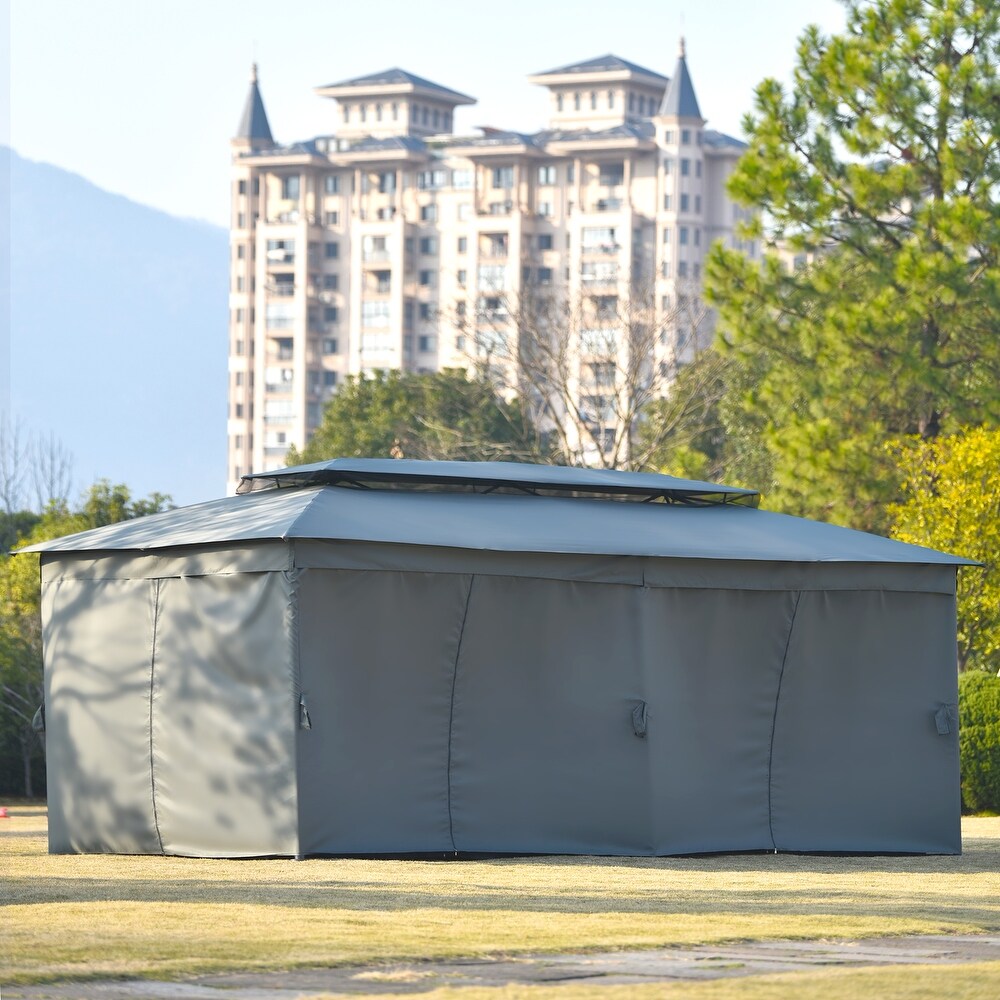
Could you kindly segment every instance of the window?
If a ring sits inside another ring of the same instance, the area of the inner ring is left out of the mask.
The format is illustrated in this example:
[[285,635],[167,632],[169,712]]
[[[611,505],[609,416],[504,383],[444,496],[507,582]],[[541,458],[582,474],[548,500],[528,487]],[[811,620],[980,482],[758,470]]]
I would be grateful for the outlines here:
[[457,240],[457,253],[466,253],[468,248],[468,241],[467,237],[459,237]]
[[428,335],[418,336],[418,351],[425,353],[435,350],[435,337]]
[[665,245],[669,245],[671,241],[671,230],[668,228],[664,228],[662,236],[662,243]]
[[235,311],[235,320],[238,324],[243,322],[244,316],[244,312],[243,308],[237,308]]
[[246,217],[245,213],[238,213],[237,218],[237,228],[242,229],[246,227]]
[[682,246],[688,244],[689,240],[689,232],[688,228],[682,226],[679,230],[679,242]]
[[537,179],[539,185],[553,185],[557,183],[556,168],[553,166],[540,166],[538,169]]
[[434,237],[424,237],[419,240],[419,250],[421,254],[430,255],[437,253],[437,239]]
[[687,277],[688,273],[688,265],[686,261],[679,261],[677,267],[678,277]]
[[681,129],[681,145],[689,145],[691,142],[691,133],[689,129]]
[[674,170],[674,161],[669,158],[664,158],[663,163],[664,174],[668,176],[672,175]]
[[493,169],[492,174],[492,188],[499,190],[506,190],[513,187],[514,179],[514,170],[513,166],[501,166]]
[[688,176],[690,173],[690,160],[686,158],[682,158],[680,161],[680,172],[682,176]]
[[599,170],[599,183],[604,186],[617,186],[622,184],[624,179],[624,166],[623,162],[601,164]]
[[237,246],[237,259],[241,260],[245,258],[245,246],[241,244]]
[[367,109],[366,105],[359,105],[360,114],[360,118],[361,122],[365,122],[367,119]]
[[695,160],[695,171],[696,177],[700,178],[702,175],[702,160]]
[[464,300],[460,301],[456,304],[456,315],[460,318],[464,318],[467,313],[467,304]]
[[328,337],[322,339],[322,351],[324,355],[330,355],[337,354],[339,346],[337,338]]
[[364,236],[362,242],[362,255],[364,260],[374,261],[375,260],[386,260],[390,257],[387,245],[387,238],[383,236]]
[[700,214],[702,210],[702,200],[700,195],[695,195],[695,212]]
[[375,291],[381,294],[389,294],[391,290],[391,271],[387,270],[373,271],[373,276],[375,280]]
[[418,304],[418,315],[420,320],[425,321],[431,320],[432,316],[432,303],[422,302]]
[[338,275],[332,274],[323,275],[322,283],[324,290],[337,290],[339,285],[339,280]]
[[681,193],[680,198],[680,212],[689,212],[689,195],[686,193]]
[[385,171],[378,174],[378,188],[381,193],[393,193],[396,189],[396,171]]
[[616,379],[615,366],[613,362],[596,362],[590,364],[591,374],[591,380],[594,385],[600,387],[614,387]]
[[607,93],[607,103],[609,109],[613,109],[615,102],[615,94],[613,90],[609,90]]
[[323,314],[324,321],[330,323],[336,322],[338,319],[338,307],[328,305],[324,307]]
[[426,222],[433,222],[437,221],[437,206],[433,204],[425,205],[420,207],[420,220]]
[[551,250],[553,247],[553,239],[552,234],[539,234],[537,238],[537,245],[539,250]]
[[335,226],[339,225],[339,212],[335,211],[327,211],[325,214],[325,224],[328,226]]
[[590,106],[592,110],[597,108],[597,93],[592,91],[590,94]]
[[635,95],[631,91],[628,95],[628,109],[629,113],[634,112],[635,108]]
[[700,246],[700,240],[701,232],[700,228],[695,228],[693,232],[693,240],[695,246]]
[[243,195],[247,195],[247,183],[245,179],[238,182],[238,194]]
[[481,290],[504,290],[506,281],[506,267],[502,264],[497,265],[481,265],[478,270],[478,288]]
[[638,112],[641,117],[645,114],[646,106],[646,99],[644,95],[640,95],[638,102]]
[[427,126],[429,122],[429,111],[427,107],[421,107],[421,123],[423,126]]
[[457,270],[457,283],[460,287],[465,288],[467,284],[467,270],[463,269]]
[[674,140],[674,134],[672,130],[666,130],[664,133],[664,141],[668,144],[672,144]]
[[336,387],[337,383],[337,372],[333,371],[323,371],[323,383],[328,388]]
[[383,108],[381,103],[377,103],[375,106],[376,121],[382,122]]
[[664,194],[664,211],[672,211],[672,196],[669,194]]
[[418,189],[427,190],[441,189],[447,186],[447,171],[443,169],[421,171],[417,173],[417,185]]
[[433,272],[429,270],[421,270],[418,274],[418,283],[422,286],[431,286],[432,282]]
[[551,268],[547,267],[539,267],[536,272],[538,285],[547,285],[551,284],[553,276],[553,272]]
[[391,112],[392,120],[394,121],[398,120],[398,114],[399,108],[398,103],[394,102],[391,105]]
[[575,180],[575,164],[572,163],[567,166],[567,183],[573,183]]
[[582,231],[582,247],[584,251],[597,252],[614,252],[619,248],[616,236],[616,230],[612,227],[584,227]]
[[455,169],[452,174],[452,184],[455,189],[471,189],[473,186],[473,172],[468,169]]
[[244,413],[244,408],[242,403],[236,403],[235,406],[235,414],[234,414],[236,418],[242,418]]
[[295,314],[295,308],[292,303],[282,302],[269,302],[266,307],[266,328],[271,329],[290,329],[294,326]]
[[339,242],[325,242],[324,253],[326,259],[335,259],[339,257]]
[[267,258],[268,262],[293,263],[295,259],[295,240],[276,240],[272,239],[267,241]]
[[440,113],[439,109],[435,108],[432,113],[432,127],[437,130],[440,126]]
[[496,216],[507,215],[511,210],[513,204],[509,201],[502,202],[499,201],[495,202],[490,202],[488,206],[489,214]]
[[362,326],[380,328],[389,326],[390,312],[390,305],[389,301],[366,300],[361,302],[361,316]]
[[581,95],[579,92],[575,92],[573,96],[574,98],[574,110],[579,111],[581,108]]
[[282,178],[281,187],[281,198],[287,200],[296,200],[299,198],[300,186],[300,179],[298,175],[293,175]]
[[553,203],[546,201],[540,201],[537,206],[537,214],[542,217],[551,217],[553,214]]
[[329,174],[324,177],[324,189],[327,194],[337,194],[340,190],[340,176]]

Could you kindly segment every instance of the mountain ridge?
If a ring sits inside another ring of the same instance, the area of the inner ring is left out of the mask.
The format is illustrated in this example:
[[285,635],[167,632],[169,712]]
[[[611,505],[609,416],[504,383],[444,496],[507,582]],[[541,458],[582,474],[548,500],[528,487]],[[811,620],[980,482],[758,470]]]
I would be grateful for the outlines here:
[[82,490],[98,477],[126,483],[137,494],[169,492],[179,504],[219,497],[225,489],[227,377],[228,233],[204,220],[181,218],[104,190],[83,177],[55,165],[28,160],[6,147],[0,149],[0,181],[10,193],[10,405],[12,414],[35,433],[54,434],[74,456],[74,490]]

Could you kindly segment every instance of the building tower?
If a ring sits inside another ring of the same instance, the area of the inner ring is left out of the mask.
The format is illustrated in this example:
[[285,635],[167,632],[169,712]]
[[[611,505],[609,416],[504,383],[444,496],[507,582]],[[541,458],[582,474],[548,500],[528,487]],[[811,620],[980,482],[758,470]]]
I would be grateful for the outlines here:
[[316,92],[336,102],[335,132],[284,147],[274,144],[254,75],[233,150],[232,276],[230,330],[229,489],[246,473],[281,468],[289,445],[303,446],[321,421],[324,406],[346,376],[383,370],[428,371],[471,364],[496,337],[517,337],[510,306],[541,290],[568,303],[579,319],[573,349],[573,383],[589,423],[574,462],[602,461],[604,444],[620,417],[620,389],[599,351],[615,338],[610,319],[635,303],[638,288],[654,314],[657,347],[641,360],[660,371],[688,358],[711,335],[709,322],[689,323],[681,306],[698,302],[703,255],[715,237],[734,243],[735,210],[724,184],[746,144],[705,127],[682,48],[672,79],[611,54],[560,67],[530,77],[548,91],[550,126],[533,134],[491,127],[455,135],[453,111],[475,99],[398,68],[318,87]]

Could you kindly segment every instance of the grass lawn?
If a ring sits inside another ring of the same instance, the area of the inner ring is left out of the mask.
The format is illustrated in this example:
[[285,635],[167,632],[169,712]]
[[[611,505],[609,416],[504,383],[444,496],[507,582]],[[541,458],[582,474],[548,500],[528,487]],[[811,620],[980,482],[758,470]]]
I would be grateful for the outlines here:
[[[1000,818],[971,818],[964,823],[965,853],[962,857],[812,857],[768,854],[646,859],[552,857],[459,862],[340,860],[226,860],[47,854],[44,809],[22,806],[0,823],[0,889],[4,910],[0,923],[0,982],[29,982],[73,977],[150,976],[169,978],[200,972],[241,969],[277,969],[411,958],[656,946],[755,939],[853,937],[891,934],[1000,931]],[[787,976],[656,988],[656,997],[789,997]],[[909,975],[908,992],[893,992],[878,979],[850,986],[850,976],[900,976],[907,970],[843,970],[842,996],[859,988],[874,995],[904,998],[956,994],[952,988],[920,993],[925,977]],[[482,996],[540,999],[598,996],[583,985],[554,993],[550,987],[495,989]],[[999,994],[995,968],[968,965],[969,983],[991,982],[990,999]],[[478,991],[464,989],[423,995],[479,1000]],[[958,967],[928,970],[957,986]],[[643,997],[642,987],[627,987],[630,996]],[[617,995],[605,985],[600,995]]]

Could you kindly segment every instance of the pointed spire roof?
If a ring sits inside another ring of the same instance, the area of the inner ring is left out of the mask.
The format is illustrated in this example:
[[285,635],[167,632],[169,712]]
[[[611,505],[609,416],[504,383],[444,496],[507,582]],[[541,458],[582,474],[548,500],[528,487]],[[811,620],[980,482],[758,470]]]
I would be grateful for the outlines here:
[[261,141],[273,144],[273,140],[258,84],[257,63],[252,63],[250,79],[250,87],[239,124],[234,138],[251,141]]
[[687,68],[684,37],[681,37],[677,64],[659,110],[659,115],[665,117],[690,118],[704,121],[700,111],[692,81]]

